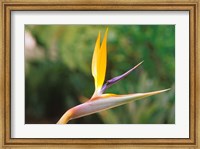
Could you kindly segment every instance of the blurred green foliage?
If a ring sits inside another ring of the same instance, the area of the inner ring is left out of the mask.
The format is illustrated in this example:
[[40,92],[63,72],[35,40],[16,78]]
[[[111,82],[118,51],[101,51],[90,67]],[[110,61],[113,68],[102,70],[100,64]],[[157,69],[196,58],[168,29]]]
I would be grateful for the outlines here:
[[[94,82],[91,73],[91,64],[94,47],[98,33],[100,30],[102,37],[107,27],[109,27],[107,46],[108,44],[108,59],[106,80],[121,74],[133,67],[135,65],[144,60],[144,63],[128,76],[115,85],[114,85],[106,91],[107,93],[124,94],[140,92],[146,92],[170,88],[170,91],[141,100],[134,102],[92,115],[70,121],[69,123],[84,124],[101,124],[105,123],[110,124],[171,124],[175,123],[175,36],[175,25],[107,25],[109,26],[88,25],[26,25],[25,31],[29,33],[36,42],[36,46],[31,49],[25,49],[26,56],[25,79],[25,123],[56,123],[65,111],[91,97],[94,91]],[[41,53],[39,57],[37,53]]]

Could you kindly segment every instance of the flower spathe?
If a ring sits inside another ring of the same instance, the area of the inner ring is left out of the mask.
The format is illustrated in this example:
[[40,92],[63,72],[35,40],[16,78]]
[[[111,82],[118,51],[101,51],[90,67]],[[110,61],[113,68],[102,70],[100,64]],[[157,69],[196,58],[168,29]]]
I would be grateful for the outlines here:
[[103,40],[101,45],[100,42],[100,31],[99,33],[96,42],[93,55],[91,68],[93,77],[94,77],[95,90],[93,95],[89,100],[82,104],[76,106],[66,111],[57,123],[58,124],[65,124],[70,120],[78,118],[95,113],[115,107],[131,102],[137,100],[154,95],[167,91],[168,89],[163,90],[144,93],[139,93],[120,95],[112,94],[103,94],[107,88],[121,80],[121,79],[125,77],[134,70],[140,65],[143,63],[141,62],[134,67],[130,69],[130,70],[119,76],[113,78],[109,80],[104,83],[106,71],[107,59],[107,41],[108,29],[107,27]]

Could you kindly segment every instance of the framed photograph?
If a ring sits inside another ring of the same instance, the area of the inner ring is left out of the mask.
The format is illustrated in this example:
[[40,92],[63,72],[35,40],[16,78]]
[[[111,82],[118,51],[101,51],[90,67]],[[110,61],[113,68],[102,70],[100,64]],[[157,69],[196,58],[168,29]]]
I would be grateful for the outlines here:
[[142,147],[155,148],[171,148],[175,147],[184,148],[199,148],[199,128],[198,124],[199,108],[199,94],[198,90],[199,82],[199,23],[199,1],[150,1],[112,1],[61,1],[55,2],[50,0],[41,2],[19,0],[10,2],[6,1],[1,2],[2,25],[1,72],[1,101],[2,116],[1,121],[2,128],[1,133],[2,138],[1,143],[3,148],[31,147],[38,148],[48,146],[54,148],[62,147],[77,148],[83,148],[89,146],[99,148],[112,148],[117,146],[123,148],[129,147],[134,148]]

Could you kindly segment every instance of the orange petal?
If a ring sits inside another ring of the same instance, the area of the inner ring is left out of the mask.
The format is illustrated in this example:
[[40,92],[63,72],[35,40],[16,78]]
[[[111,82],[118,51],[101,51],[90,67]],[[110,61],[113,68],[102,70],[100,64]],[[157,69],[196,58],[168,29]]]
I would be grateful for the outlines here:
[[98,65],[97,69],[98,67],[97,71],[98,75],[97,80],[97,87],[100,88],[101,88],[104,82],[105,78],[106,71],[107,61],[107,36],[108,28],[105,33],[104,38],[102,42],[102,44],[98,53],[97,64]]
[[100,32],[97,38],[94,51],[93,55],[92,64],[92,74],[94,78],[95,82],[95,91],[100,90],[104,82],[105,78],[106,71],[107,59],[107,36],[108,28],[105,33],[104,38],[101,45],[100,44]]
[[92,64],[92,74],[94,78],[95,84],[95,88],[97,88],[97,68],[98,70],[97,63],[98,54],[100,47],[100,32],[99,32],[96,42],[94,51],[93,55]]

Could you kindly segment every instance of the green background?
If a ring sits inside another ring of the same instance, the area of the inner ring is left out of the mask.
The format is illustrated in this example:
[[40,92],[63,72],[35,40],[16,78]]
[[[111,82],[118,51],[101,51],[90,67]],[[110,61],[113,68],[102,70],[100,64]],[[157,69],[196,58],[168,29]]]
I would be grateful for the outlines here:
[[[108,34],[107,47],[108,54],[107,61],[107,65],[106,80],[122,74],[140,62],[144,60],[143,64],[125,78],[118,83],[109,88],[106,93],[124,94],[135,93],[139,93],[171,88],[170,91],[121,106],[95,114],[72,120],[68,123],[83,124],[171,124],[175,123],[175,36],[175,25],[104,25],[53,25],[25,25],[25,35],[27,32],[34,42],[34,46],[30,47],[25,46],[25,123],[30,124],[55,124],[65,111],[85,101],[91,97],[94,91],[94,81],[91,72],[91,64],[93,52],[97,36],[99,31],[101,32],[101,41],[107,27],[109,28]],[[25,42],[29,39],[25,36]],[[29,46],[32,44],[28,43]]]

